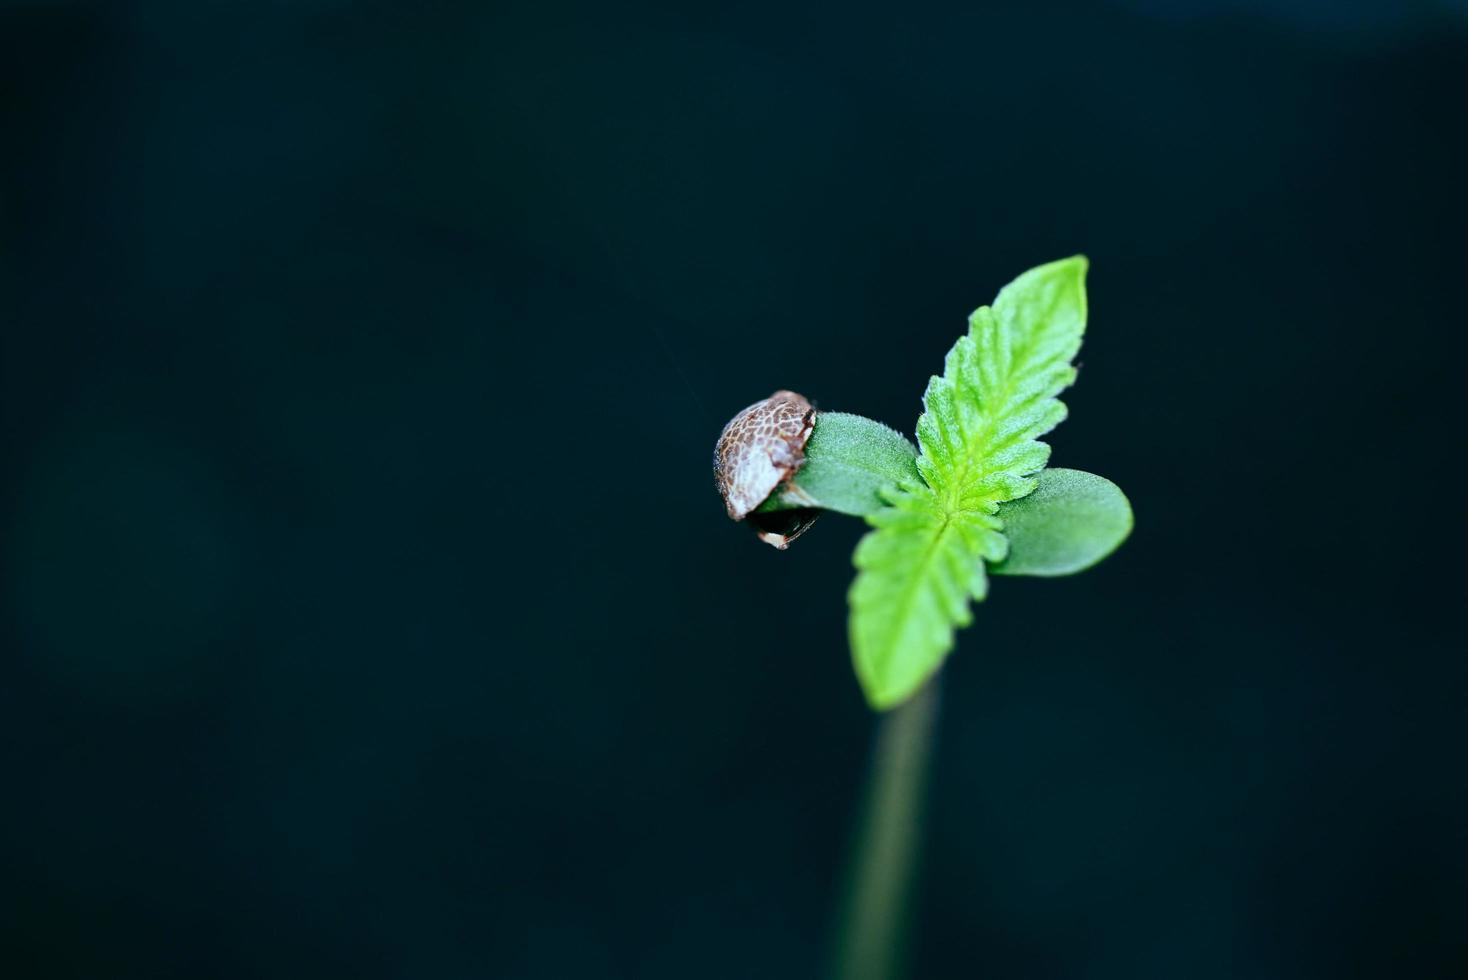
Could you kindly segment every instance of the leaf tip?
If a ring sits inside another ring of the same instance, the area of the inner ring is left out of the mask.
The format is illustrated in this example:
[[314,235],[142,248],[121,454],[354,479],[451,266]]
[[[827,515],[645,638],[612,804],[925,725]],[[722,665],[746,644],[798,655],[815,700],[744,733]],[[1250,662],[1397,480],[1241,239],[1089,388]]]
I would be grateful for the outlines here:
[[936,668],[913,681],[897,685],[883,685],[859,671],[858,675],[866,701],[871,709],[878,712],[887,712],[900,706],[920,691],[924,685],[928,683],[936,672]]

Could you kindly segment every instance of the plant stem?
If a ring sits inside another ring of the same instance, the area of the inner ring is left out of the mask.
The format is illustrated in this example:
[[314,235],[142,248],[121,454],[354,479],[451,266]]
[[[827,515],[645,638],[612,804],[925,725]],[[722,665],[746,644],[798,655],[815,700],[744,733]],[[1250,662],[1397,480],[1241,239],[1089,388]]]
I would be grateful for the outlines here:
[[895,980],[905,974],[906,935],[910,917],[913,871],[918,858],[933,727],[937,713],[939,674],[906,703],[883,716],[877,736],[864,805],[847,872],[848,876],[836,933],[835,953],[831,974],[833,980]]

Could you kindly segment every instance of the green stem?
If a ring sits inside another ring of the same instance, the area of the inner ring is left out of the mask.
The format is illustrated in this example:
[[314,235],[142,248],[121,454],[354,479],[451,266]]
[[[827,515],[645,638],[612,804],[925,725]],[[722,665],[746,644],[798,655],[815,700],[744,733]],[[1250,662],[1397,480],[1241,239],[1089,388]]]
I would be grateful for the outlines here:
[[831,974],[833,980],[895,980],[905,974],[906,935],[910,916],[913,874],[918,855],[933,729],[937,711],[939,676],[935,678],[906,703],[881,717],[860,825],[848,866],[848,875],[836,935],[836,949]]

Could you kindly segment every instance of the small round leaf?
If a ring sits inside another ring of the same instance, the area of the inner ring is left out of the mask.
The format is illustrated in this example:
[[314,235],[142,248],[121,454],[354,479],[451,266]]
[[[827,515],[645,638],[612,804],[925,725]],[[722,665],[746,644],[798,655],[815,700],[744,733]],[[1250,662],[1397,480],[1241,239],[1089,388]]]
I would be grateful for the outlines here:
[[1063,576],[1084,570],[1105,558],[1123,542],[1134,526],[1130,503],[1120,489],[1108,480],[1083,471],[1059,468],[1041,471],[1037,488],[1027,496],[1001,505],[999,513],[1010,546],[1006,559],[989,567],[991,573],[999,575]]

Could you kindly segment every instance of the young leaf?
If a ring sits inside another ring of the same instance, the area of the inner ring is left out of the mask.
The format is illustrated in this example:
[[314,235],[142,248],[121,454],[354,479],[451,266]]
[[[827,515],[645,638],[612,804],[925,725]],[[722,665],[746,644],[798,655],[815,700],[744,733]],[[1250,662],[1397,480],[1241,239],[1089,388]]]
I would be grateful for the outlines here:
[[987,588],[983,559],[999,561],[1007,548],[996,518],[981,511],[949,511],[936,492],[923,483],[912,482],[884,494],[891,504],[866,518],[877,529],[862,537],[853,559],[860,572],[850,591],[850,640],[858,674],[870,703],[879,710],[893,707],[908,698],[937,669],[951,645],[953,628],[970,624],[969,598],[983,599]]
[[1038,474],[1038,485],[1032,494],[1000,506],[999,514],[1010,546],[1007,556],[989,569],[992,574],[1053,577],[1072,574],[1093,566],[1115,550],[1131,532],[1133,520],[1129,502],[1118,486],[1099,476],[1079,470],[1052,468]]
[[859,574],[849,594],[851,645],[857,673],[871,705],[883,710],[904,701],[939,667],[952,646],[954,629],[970,623],[969,599],[982,599],[986,591],[985,561],[1000,562],[1008,548],[997,513],[1000,503],[1023,497],[1037,486],[1033,475],[1047,463],[1050,448],[1038,439],[1065,418],[1065,409],[1055,396],[1076,378],[1071,362],[1079,348],[1086,321],[1085,258],[1078,256],[1030,269],[1001,290],[992,308],[982,307],[971,316],[968,334],[960,338],[946,358],[944,376],[930,379],[917,429],[921,483],[909,483],[887,496],[891,506],[866,516],[872,526],[853,556]]
[[918,479],[915,461],[917,450],[903,435],[878,422],[855,414],[823,411],[816,414],[813,429],[804,451],[804,464],[789,483],[758,508],[756,512],[769,512],[795,508],[817,508],[862,517],[886,506],[881,491],[901,483]]

